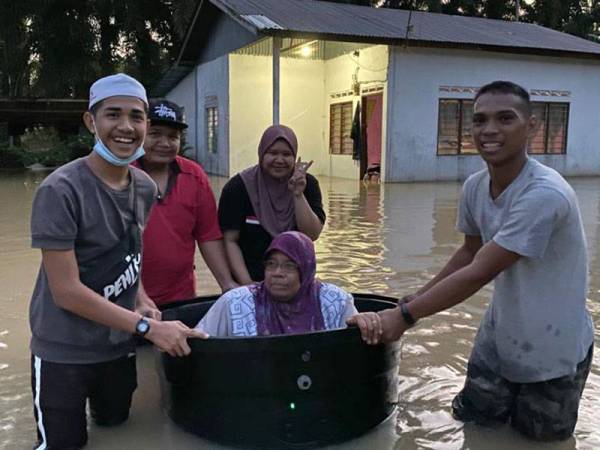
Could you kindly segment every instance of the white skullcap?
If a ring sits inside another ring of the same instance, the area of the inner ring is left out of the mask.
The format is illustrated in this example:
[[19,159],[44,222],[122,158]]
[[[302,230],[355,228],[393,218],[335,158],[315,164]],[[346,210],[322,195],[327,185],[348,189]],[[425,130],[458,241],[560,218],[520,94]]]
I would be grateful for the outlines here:
[[138,98],[148,105],[145,87],[137,80],[125,74],[120,73],[101,78],[94,82],[90,88],[89,100],[89,104],[88,108],[91,109],[93,105],[107,98],[115,96],[129,96]]

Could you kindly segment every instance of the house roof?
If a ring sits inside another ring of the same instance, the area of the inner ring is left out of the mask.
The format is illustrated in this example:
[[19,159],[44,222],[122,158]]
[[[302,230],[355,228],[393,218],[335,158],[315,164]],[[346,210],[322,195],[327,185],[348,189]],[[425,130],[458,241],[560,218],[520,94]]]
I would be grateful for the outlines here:
[[[436,44],[448,44],[496,48],[503,47],[513,50],[524,49],[532,52],[536,50],[575,53],[600,56],[600,44],[534,24],[452,15],[394,9],[366,7],[362,6],[313,0],[209,0],[228,14],[263,34],[286,35],[297,33],[336,36],[359,41],[363,39],[385,42],[396,41],[400,42],[409,41]],[[406,31],[410,13],[410,30]]]
[[600,59],[600,44],[534,24],[414,11],[370,7],[313,0],[205,0],[200,2],[197,13],[188,30],[187,37],[176,64],[154,90],[165,92],[170,89],[190,71],[190,53],[199,54],[198,41],[207,38],[201,29],[202,9],[212,6],[218,9],[259,38],[266,36],[301,37],[381,44],[452,48],[466,48],[515,53],[542,55],[569,56]]

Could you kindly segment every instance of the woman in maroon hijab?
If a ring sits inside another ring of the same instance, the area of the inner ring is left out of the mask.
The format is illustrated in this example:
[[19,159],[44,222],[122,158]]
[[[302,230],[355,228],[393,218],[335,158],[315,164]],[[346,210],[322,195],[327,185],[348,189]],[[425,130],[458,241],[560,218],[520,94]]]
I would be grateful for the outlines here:
[[353,303],[352,295],[332,284],[321,282],[316,279],[316,259],[313,242],[305,235],[299,232],[293,231],[282,233],[275,238],[267,250],[264,257],[265,281],[237,288],[229,291],[219,298],[198,324],[196,328],[218,337],[231,336],[241,337],[292,334],[339,328],[345,328],[345,319],[357,313]]
[[313,240],[319,238],[325,219],[318,180],[306,172],[313,162],[303,163],[300,158],[296,161],[298,150],[298,141],[292,129],[283,125],[274,125],[266,129],[261,139],[258,150],[259,163],[245,170],[231,178],[224,187],[219,202],[219,220],[224,236],[226,250],[233,274],[239,284],[247,284],[264,279],[263,255],[273,238],[282,232],[294,230],[301,231]]

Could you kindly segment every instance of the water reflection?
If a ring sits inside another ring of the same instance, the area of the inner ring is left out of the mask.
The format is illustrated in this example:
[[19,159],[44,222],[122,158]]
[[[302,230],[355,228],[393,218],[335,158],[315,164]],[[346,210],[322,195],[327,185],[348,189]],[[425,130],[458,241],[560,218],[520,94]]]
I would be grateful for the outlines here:
[[388,250],[381,238],[385,234],[382,205],[379,185],[366,186],[349,180],[330,179],[321,183],[324,199],[324,205],[328,218],[321,239],[317,240],[318,275],[322,280],[336,282],[351,292],[387,293],[389,280],[395,275],[395,271],[385,261]]
[[[320,178],[328,221],[317,247],[320,278],[337,282],[349,290],[399,296],[411,292],[434,276],[461,242],[461,236],[454,231],[457,201],[460,194],[460,183],[369,185],[345,180]],[[427,320],[403,338],[399,406],[396,416],[360,439],[332,447],[336,449],[539,449],[600,449],[600,350],[597,349],[580,410],[580,419],[573,439],[555,444],[537,444],[526,441],[508,427],[492,430],[466,426],[450,417],[450,401],[463,385],[466,365],[476,328],[486,307],[492,287],[488,287],[465,303]],[[29,248],[29,217],[33,192],[45,174],[0,173],[0,307],[0,449],[30,449],[35,435],[30,395],[27,308],[39,262],[39,252]],[[125,425],[112,429],[90,427],[90,449],[214,449],[225,448],[190,435],[175,427],[160,409],[160,397],[152,350],[144,347],[139,356],[139,388],[135,395],[131,418]],[[596,323],[600,324],[600,254],[598,248],[600,233],[600,194],[597,179],[573,179],[572,183],[579,197],[589,246],[591,272],[589,302]],[[198,257],[198,285],[201,295],[218,292],[218,286]],[[211,180],[217,194],[225,182],[222,177]],[[596,344],[600,341],[600,331],[596,330]]]

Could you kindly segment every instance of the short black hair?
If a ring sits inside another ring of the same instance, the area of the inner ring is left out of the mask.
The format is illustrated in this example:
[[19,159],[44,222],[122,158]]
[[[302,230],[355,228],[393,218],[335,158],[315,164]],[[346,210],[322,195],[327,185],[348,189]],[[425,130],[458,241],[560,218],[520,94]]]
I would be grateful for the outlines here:
[[476,94],[474,100],[475,102],[481,96],[488,93],[495,94],[511,94],[520,98],[524,106],[524,110],[528,116],[531,115],[532,111],[530,96],[528,92],[518,84],[508,81],[497,80],[487,84],[481,87]]

